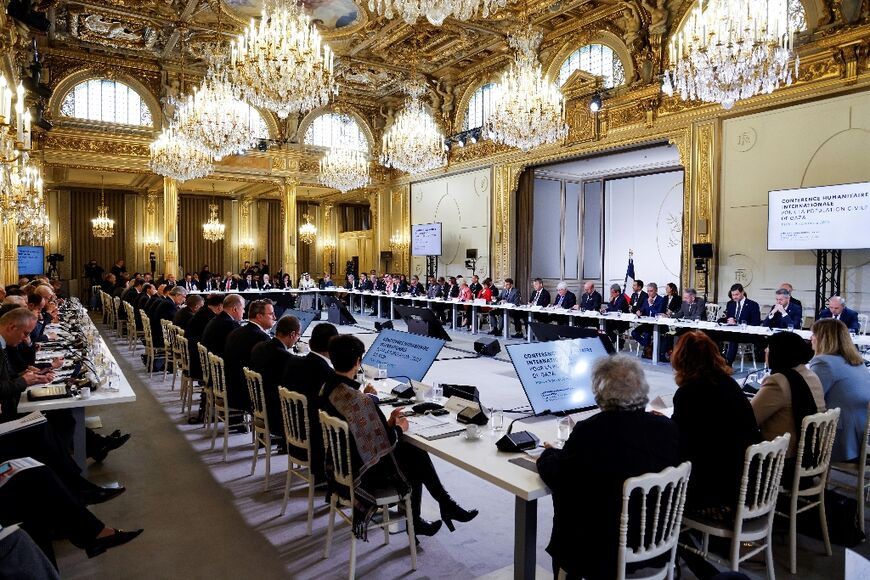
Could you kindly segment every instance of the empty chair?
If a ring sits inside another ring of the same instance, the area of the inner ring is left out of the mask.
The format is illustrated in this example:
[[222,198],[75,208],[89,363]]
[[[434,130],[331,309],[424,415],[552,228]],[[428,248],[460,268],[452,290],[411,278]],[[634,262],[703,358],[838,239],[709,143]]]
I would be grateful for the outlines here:
[[[836,408],[828,411],[807,416],[803,418],[792,481],[784,481],[782,493],[789,498],[789,512],[785,513],[777,511],[776,515],[789,518],[790,572],[796,574],[796,555],[797,515],[816,507],[818,508],[823,539],[827,556],[832,555],[825,513],[824,495],[832,451],[840,409]],[[812,484],[800,486],[802,481],[812,481]]]
[[261,374],[243,366],[243,371],[252,405],[252,425],[254,448],[251,475],[255,473],[259,452],[259,446],[262,445],[265,449],[265,459],[266,465],[264,490],[268,490],[272,444],[266,408],[265,395],[263,389],[263,380]]
[[[162,382],[165,382],[171,366],[175,375],[174,355],[173,357],[174,326],[170,320],[160,319],[161,331],[163,339],[163,345],[164,365]],[[175,381],[174,379],[170,389],[174,391]]]
[[229,408],[227,401],[226,384],[224,366],[224,359],[209,352],[210,374],[210,379],[213,391],[213,414],[212,443],[211,447],[213,450],[217,432],[217,424],[219,421],[223,423],[223,460],[225,463],[227,459],[229,432],[229,428],[230,412],[244,413],[244,411]]
[[190,356],[188,340],[184,336],[179,333],[176,337],[177,348],[179,356],[178,363],[178,370],[180,374],[180,396],[182,404],[182,414],[187,407],[189,415],[192,408],[193,396],[193,380],[190,375]]
[[[703,538],[701,548],[681,544],[684,548],[701,556],[705,559],[729,566],[732,571],[738,571],[740,563],[764,551],[768,578],[774,579],[774,565],[771,542],[772,523],[790,435],[784,434],[772,440],[749,446],[746,451],[743,471],[736,510],[732,520],[722,520],[697,516],[693,514],[684,517],[684,530],[694,530],[700,532]],[[725,562],[709,552],[709,539],[710,535],[731,539],[730,558]],[[749,544],[750,550],[741,555],[741,545]]]
[[165,344],[167,354],[167,358],[172,360],[173,364],[172,381],[171,390],[174,390],[176,378],[182,375],[180,367],[182,354],[179,347],[178,338],[184,336],[184,329],[170,322],[167,327],[169,331],[169,336],[171,339],[171,344]]
[[164,348],[155,347],[152,334],[150,321],[144,310],[140,310],[140,316],[142,321],[145,350],[144,354],[146,367],[149,373],[149,378],[153,377],[155,358],[164,356]]
[[122,305],[126,312],[127,334],[128,342],[131,351],[135,351],[137,338],[141,336],[141,332],[137,329],[134,309],[132,305],[126,302],[122,302]]
[[295,475],[308,484],[307,534],[311,536],[314,505],[315,478],[311,466],[311,446],[310,429],[307,398],[302,394],[290,391],[283,387],[279,387],[279,398],[281,405],[285,436],[288,453],[288,466],[282,507],[280,515],[284,515],[289,497],[292,476]]
[[[669,467],[658,473],[649,473],[627,479],[624,483],[618,552],[617,579],[622,580],[628,577],[647,580],[662,579],[672,579],[675,566],[677,548],[691,467],[691,462],[685,462],[676,467]],[[657,569],[645,567],[632,574],[627,574],[627,567],[632,564],[648,561],[668,553],[669,557],[666,566]],[[564,580],[568,575],[561,569],[559,575],[560,580]],[[630,503],[634,508],[636,521],[632,521]]]
[[839,481],[831,479],[830,486],[838,488],[842,488],[854,491],[858,507],[858,524],[862,532],[865,532],[865,508],[866,496],[870,490],[870,477],[868,477],[868,453],[870,453],[870,421],[870,404],[868,404],[867,419],[863,434],[863,448],[857,463],[843,462],[836,462],[831,464],[831,468],[836,472],[854,477],[855,481],[854,487]]
[[122,309],[121,303],[122,304],[120,297],[113,297],[113,311],[115,319],[115,329],[117,334],[119,338],[123,338],[125,333],[126,325],[125,320],[120,317],[119,314]]
[[[205,395],[206,407],[204,411],[203,423],[203,427],[212,426],[215,420],[214,415],[214,394],[210,379],[210,370],[209,351],[202,343],[198,343],[197,348],[200,359],[202,379],[200,382],[201,388]],[[189,415],[191,411],[189,408]]]
[[722,308],[719,304],[713,303],[707,303],[705,306],[706,316],[705,320],[709,322],[716,322],[719,318],[721,316]]
[[[328,559],[333,535],[336,514],[353,527],[352,509],[355,504],[354,477],[352,468],[349,429],[347,423],[320,410],[319,415],[323,432],[323,438],[326,455],[332,459],[333,470],[330,475],[335,485],[348,491],[332,493],[330,499],[330,509],[324,557]],[[384,545],[389,543],[390,506],[402,506],[407,524],[412,570],[416,570],[417,564],[416,541],[414,532],[413,517],[406,517],[412,513],[410,490],[402,496],[395,488],[379,490],[373,502],[382,513],[382,522],[374,525],[384,529]],[[355,576],[356,552],[356,537],[352,533],[351,540],[349,566],[349,578],[353,580]]]

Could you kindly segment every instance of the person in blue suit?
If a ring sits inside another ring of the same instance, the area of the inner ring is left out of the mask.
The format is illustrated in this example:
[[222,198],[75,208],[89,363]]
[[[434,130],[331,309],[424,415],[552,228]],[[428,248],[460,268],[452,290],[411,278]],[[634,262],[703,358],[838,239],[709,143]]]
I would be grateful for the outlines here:
[[[748,326],[757,326],[761,325],[760,307],[758,303],[748,298],[746,291],[742,284],[737,283],[732,285],[729,292],[731,299],[726,305],[725,316],[718,322],[730,325],[746,324]],[[726,351],[726,360],[729,364],[733,364],[738,350],[738,342],[730,341]],[[762,343],[756,339],[748,341],[760,347]],[[733,335],[728,333],[729,337]]]
[[[666,302],[663,296],[658,295],[658,288],[656,283],[651,282],[647,284],[647,297],[640,301],[639,308],[636,312],[639,316],[656,318],[659,314],[665,313],[666,308]],[[644,324],[638,326],[632,333],[632,337],[645,349],[652,344],[652,325]]]
[[762,322],[762,325],[771,328],[778,328],[782,329],[790,326],[794,329],[800,329],[802,325],[802,307],[791,301],[791,295],[789,291],[783,288],[776,290],[776,303]]
[[844,323],[850,332],[857,334],[860,329],[860,324],[857,312],[846,307],[846,302],[841,296],[834,296],[829,301],[828,308],[823,309],[819,314],[818,319],[832,318],[840,321]]

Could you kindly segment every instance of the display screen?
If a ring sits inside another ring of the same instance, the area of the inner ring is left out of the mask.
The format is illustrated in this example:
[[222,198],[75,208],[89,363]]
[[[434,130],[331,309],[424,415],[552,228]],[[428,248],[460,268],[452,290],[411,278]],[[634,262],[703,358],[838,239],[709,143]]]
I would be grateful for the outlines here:
[[434,223],[411,225],[411,248],[413,256],[440,256],[442,253],[442,224],[438,222]]
[[445,343],[442,339],[431,338],[394,330],[383,330],[366,353],[363,359],[363,364],[373,367],[385,366],[387,370],[387,376],[402,379],[421,381],[440,352]]
[[19,276],[25,276],[42,275],[45,271],[45,251],[43,246],[17,246]]
[[592,391],[592,367],[598,359],[609,356],[602,341],[596,338],[581,338],[548,342],[507,345],[507,350],[532,409],[536,415],[548,411],[552,413],[566,412],[596,406]]
[[870,182],[770,191],[768,213],[768,250],[829,250],[870,248],[870,237],[866,231],[870,218]]

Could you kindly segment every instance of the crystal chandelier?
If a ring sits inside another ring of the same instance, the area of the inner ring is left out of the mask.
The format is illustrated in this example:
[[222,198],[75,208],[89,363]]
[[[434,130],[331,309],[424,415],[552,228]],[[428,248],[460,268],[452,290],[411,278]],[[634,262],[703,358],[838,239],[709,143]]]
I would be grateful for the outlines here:
[[542,39],[542,32],[527,28],[508,36],[508,43],[516,52],[515,58],[493,90],[492,108],[486,124],[486,134],[494,141],[527,151],[538,146],[557,142],[567,135],[568,127],[565,122],[563,97],[559,88],[555,83],[545,78],[537,58],[537,51]]
[[209,217],[207,222],[202,225],[204,239],[213,243],[224,239],[225,229],[225,224],[219,221],[218,213],[219,205],[212,203],[208,205],[209,213]]
[[299,227],[299,237],[301,241],[307,245],[311,244],[316,240],[317,232],[317,228],[311,221],[311,216],[307,214],[304,214],[305,223]]
[[[781,85],[788,86],[794,80],[789,62],[793,55],[793,41],[794,31],[789,28],[787,0],[700,0],[679,33],[672,38],[669,48],[670,68],[665,74],[662,89],[669,96],[678,91],[683,100],[696,100],[721,104],[723,108],[730,109],[737,101],[759,94],[770,94]],[[794,73],[796,78],[799,68],[799,58],[795,57]]]
[[228,82],[226,71],[213,69],[209,71],[199,87],[178,107],[176,129],[190,144],[213,157],[215,161],[221,160],[224,156],[243,153],[252,147],[257,139],[250,116],[249,106],[235,97],[233,86]]
[[105,203],[104,194],[104,182],[101,176],[101,198],[100,203],[97,208],[98,210],[96,218],[92,219],[92,230],[94,238],[109,238],[114,236],[114,221],[108,217],[108,208]]
[[[42,182],[38,169],[30,164],[30,153],[32,137],[31,115],[25,104],[26,97],[23,85],[20,82],[14,91],[4,76],[0,74],[0,167],[0,220],[3,224],[14,223],[25,227],[30,221],[30,213],[36,196],[41,204],[42,194]],[[13,108],[13,95],[16,103]]]
[[253,105],[276,112],[281,119],[286,119],[290,113],[302,113],[327,105],[331,96],[338,93],[338,89],[333,71],[334,54],[328,45],[323,43],[319,33],[301,7],[293,0],[270,0],[263,8],[260,22],[256,26],[253,20],[242,36],[231,44],[231,77],[245,99]]
[[18,206],[18,212],[16,218],[16,223],[19,241],[20,245],[44,245],[49,232],[50,225],[43,190],[43,182],[39,167],[29,162],[19,174],[17,171],[13,180],[17,182],[16,186],[23,194],[22,204]]
[[446,165],[447,161],[443,135],[434,119],[425,108],[420,98],[425,92],[425,85],[422,81],[409,82],[405,91],[410,95],[404,107],[395,117],[393,123],[385,131],[382,140],[382,149],[380,160],[385,167],[392,167],[413,175],[419,174]]
[[413,24],[422,16],[435,26],[441,26],[446,18],[450,16],[459,20],[468,20],[479,13],[484,19],[506,6],[507,0],[369,0],[368,6],[370,11],[391,19],[397,14],[403,18],[407,24]]
[[352,127],[354,121],[347,115],[339,115],[339,132],[338,141],[324,156],[320,161],[320,169],[319,180],[323,185],[345,192],[364,187],[370,182],[368,157],[364,150],[364,145],[357,140],[353,139]]
[[171,125],[163,130],[159,136],[150,146],[150,156],[149,167],[157,174],[176,179],[181,182],[210,175],[214,169],[211,155],[196,147],[178,133],[174,127]]

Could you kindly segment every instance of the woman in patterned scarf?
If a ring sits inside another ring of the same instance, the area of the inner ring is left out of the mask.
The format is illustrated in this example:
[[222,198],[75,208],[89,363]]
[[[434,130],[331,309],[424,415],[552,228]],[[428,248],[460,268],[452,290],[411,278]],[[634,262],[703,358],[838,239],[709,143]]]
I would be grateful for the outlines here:
[[[329,355],[336,373],[323,387],[320,398],[321,409],[329,414],[347,422],[352,440],[351,450],[354,478],[354,533],[358,538],[365,539],[368,524],[375,511],[374,498],[370,491],[391,486],[404,493],[410,488],[415,532],[417,536],[431,536],[438,532],[443,522],[453,532],[455,522],[468,522],[478,514],[477,510],[464,510],[450,496],[439,479],[428,453],[403,441],[401,436],[408,426],[407,419],[399,415],[400,409],[395,409],[387,420],[373,397],[360,391],[361,385],[354,379],[365,350],[363,343],[353,335],[337,335],[329,343]],[[440,506],[441,520],[430,522],[419,517],[423,485]],[[326,457],[327,475],[331,470],[331,457]],[[341,490],[331,486],[330,493],[347,494]]]

